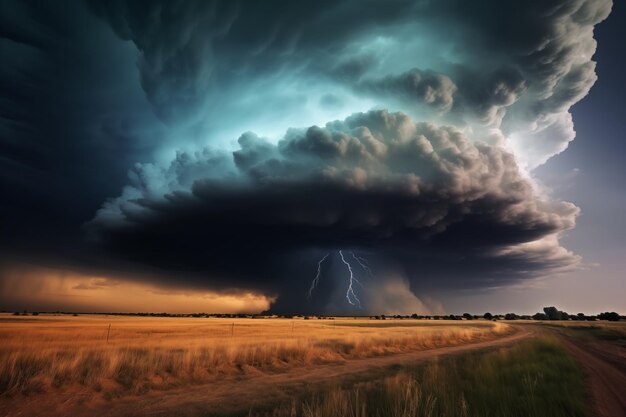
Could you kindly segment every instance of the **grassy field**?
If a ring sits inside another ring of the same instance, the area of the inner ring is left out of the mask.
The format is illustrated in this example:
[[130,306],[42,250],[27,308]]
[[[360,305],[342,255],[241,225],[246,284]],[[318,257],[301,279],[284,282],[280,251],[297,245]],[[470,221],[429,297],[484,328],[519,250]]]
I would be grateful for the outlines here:
[[40,393],[67,390],[80,390],[110,398],[215,381],[231,376],[242,377],[286,372],[295,368],[323,364],[340,363],[347,360],[458,345],[497,338],[512,331],[506,324],[483,321],[461,322],[402,320],[381,322],[367,319],[347,319],[325,320],[180,318],[142,318],[111,316],[37,316],[19,317],[0,315],[0,396]]
[[410,370],[402,371],[393,376],[377,381],[370,381],[348,388],[332,388],[320,394],[268,411],[256,413],[260,416],[285,417],[376,417],[380,416],[413,417],[581,417],[590,415],[589,400],[580,366],[553,337],[541,337],[525,341],[516,346],[489,352],[473,353],[450,357]]
[[590,340],[605,341],[617,344],[626,347],[626,325],[622,322],[549,322],[544,325],[552,327],[564,332],[569,335],[577,337],[581,337]]

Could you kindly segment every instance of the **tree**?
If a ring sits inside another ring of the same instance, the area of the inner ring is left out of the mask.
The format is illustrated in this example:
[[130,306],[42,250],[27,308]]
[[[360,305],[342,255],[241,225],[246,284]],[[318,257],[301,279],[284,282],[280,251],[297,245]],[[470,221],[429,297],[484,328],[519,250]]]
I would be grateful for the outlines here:
[[599,314],[598,317],[601,320],[615,321],[619,321],[620,319],[620,317],[618,313],[614,312],[606,312]]
[[493,317],[494,316],[490,313],[488,312],[483,315],[483,318],[487,320],[491,320]]
[[505,316],[505,320],[517,320],[518,318],[518,316],[514,313],[507,313]]
[[542,313],[537,313],[532,316],[532,318],[535,320],[547,320],[548,318],[548,316],[546,314]]
[[467,320],[473,320],[473,316],[472,315],[468,313],[465,313],[461,316]]
[[549,320],[562,320],[563,318],[563,312],[559,311],[556,307],[552,306],[553,307],[544,307],[543,310],[545,314]]

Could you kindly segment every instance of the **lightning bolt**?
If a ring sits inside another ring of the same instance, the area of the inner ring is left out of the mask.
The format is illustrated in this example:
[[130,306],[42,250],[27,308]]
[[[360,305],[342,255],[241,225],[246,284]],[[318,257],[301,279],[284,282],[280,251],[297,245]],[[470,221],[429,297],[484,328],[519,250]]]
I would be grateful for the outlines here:
[[362,269],[368,273],[370,277],[374,278],[374,275],[369,265],[369,263],[366,259],[362,257],[356,256],[354,252],[351,252],[352,257],[357,261],[362,268]]
[[311,284],[308,294],[308,299],[310,300],[311,299],[313,290],[316,288],[319,283],[319,281],[321,273],[321,266],[322,264],[329,255],[328,252],[323,258],[318,261],[317,273]]
[[349,304],[353,305],[358,305],[359,308],[361,308],[361,304],[359,299],[354,290],[354,284],[355,282],[362,286],[362,285],[354,276],[353,270],[351,264],[345,260],[342,250],[338,250],[342,261],[347,267],[350,274],[349,285],[346,294],[346,298]]
[[[364,289],[363,285],[356,277],[351,263],[346,260],[342,250],[338,251],[342,261],[346,266],[349,273],[349,281],[346,293],[346,299],[349,304],[361,308],[361,302],[354,288],[356,283]],[[309,301],[313,297],[313,292],[318,285],[321,275],[321,266],[331,253],[328,253],[317,262],[317,272],[315,277],[312,281],[308,293],[308,297]],[[349,252],[353,258],[360,266],[360,267],[372,277],[375,277],[369,265],[369,262],[365,258],[357,256],[354,252]]]

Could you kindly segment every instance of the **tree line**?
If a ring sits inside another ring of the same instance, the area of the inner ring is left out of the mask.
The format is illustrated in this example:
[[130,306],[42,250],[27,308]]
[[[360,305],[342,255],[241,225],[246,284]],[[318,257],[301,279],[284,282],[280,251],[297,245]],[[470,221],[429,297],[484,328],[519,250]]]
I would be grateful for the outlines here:
[[[572,314],[559,310],[555,306],[543,307],[543,312],[539,312],[533,315],[519,315],[515,313],[497,314],[485,313],[481,315],[474,315],[467,313],[460,315],[420,315],[416,313],[411,315],[384,315],[362,316],[344,316],[348,317],[368,317],[374,320],[401,319],[430,320],[476,320],[480,319],[491,320],[560,320],[591,321],[602,320],[613,321],[626,320],[626,316],[621,316],[616,312],[603,312],[596,315],[586,315],[582,313]],[[235,314],[192,313],[188,314],[158,313],[141,312],[137,313],[80,313],[85,314],[127,316],[150,317],[182,317],[205,318],[268,318],[291,319],[303,319],[308,320],[313,319],[324,320],[342,316],[322,315],[298,315],[276,314],[272,315],[260,314],[245,314],[241,313]],[[17,311],[12,315],[20,316],[39,315],[39,312]],[[79,313],[55,311],[46,314],[61,314],[78,316]]]

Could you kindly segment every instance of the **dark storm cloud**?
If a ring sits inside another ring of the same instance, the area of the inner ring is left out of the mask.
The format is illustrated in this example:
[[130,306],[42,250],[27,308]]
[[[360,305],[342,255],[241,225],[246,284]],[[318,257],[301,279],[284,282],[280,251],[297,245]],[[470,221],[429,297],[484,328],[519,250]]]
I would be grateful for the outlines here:
[[[549,199],[528,172],[564,149],[574,136],[570,107],[585,96],[595,81],[593,27],[610,12],[610,0],[464,1],[224,1],[146,2],[121,0],[108,2],[2,2],[0,51],[11,60],[0,68],[2,92],[0,134],[0,176],[7,201],[2,203],[3,246],[34,260],[58,256],[68,266],[130,272],[166,283],[176,282],[231,291],[252,289],[279,296],[275,308],[295,311],[300,305],[320,256],[342,248],[368,254],[382,276],[376,287],[383,300],[410,300],[410,290],[440,288],[487,288],[513,284],[528,278],[576,267],[580,258],[559,245],[559,236],[574,226],[578,210],[573,204]],[[312,311],[338,308],[328,297],[340,296],[345,282],[319,289],[326,295],[308,305]],[[343,265],[334,253],[327,272],[337,276]],[[94,217],[85,227],[90,245],[81,240],[80,225]]]
[[[283,260],[308,251],[331,251],[345,248],[380,253],[409,267],[427,270],[429,262],[450,264],[456,286],[479,285],[487,269],[505,269],[508,262],[523,264],[526,272],[520,275],[510,266],[506,272],[509,280],[570,267],[579,259],[559,246],[557,235],[573,227],[578,210],[573,204],[541,200],[510,154],[501,147],[468,140],[458,129],[413,122],[406,114],[374,111],[353,115],[344,121],[329,122],[324,128],[292,129],[275,145],[248,132],[239,139],[240,149],[231,154],[206,150],[192,155],[180,153],[167,169],[157,169],[151,165],[135,167],[133,183],[126,187],[121,197],[107,202],[88,226],[91,233],[113,252],[154,265],[176,268],[177,264],[209,273],[205,281],[216,287],[242,286],[289,295],[285,287],[296,287],[302,294],[309,281],[302,278],[302,267],[287,271],[277,267]],[[428,280],[441,279],[432,265]],[[468,263],[478,267],[470,271],[463,270]],[[543,251],[535,250],[536,245],[543,245]],[[414,274],[416,280],[425,276]]]
[[[592,34],[594,25],[606,18],[611,8],[611,0],[589,0],[506,2],[494,0],[475,4],[459,0],[437,2],[400,0],[392,2],[360,1],[326,1],[301,4],[289,1],[255,2],[143,2],[123,1],[95,4],[94,9],[109,21],[121,38],[131,40],[141,52],[140,69],[143,87],[163,119],[213,125],[212,119],[221,117],[217,107],[231,105],[229,95],[241,96],[254,91],[288,106],[284,92],[295,79],[306,85],[297,99],[301,106],[312,95],[345,88],[360,96],[368,96],[377,107],[391,106],[429,120],[436,117],[442,122],[502,129],[525,164],[534,168],[566,148],[575,135],[569,108],[587,94],[596,79],[592,57],[596,44]],[[239,103],[235,106],[244,111],[256,111]],[[268,88],[261,80],[276,86],[280,93]]]
[[270,2],[238,1],[190,1],[175,3],[166,1],[146,3],[120,0],[106,3],[90,2],[94,11],[107,20],[122,39],[131,40],[141,52],[140,69],[142,85],[158,113],[165,121],[178,123],[182,119],[190,123],[196,122],[197,112],[210,109],[243,85],[251,86],[260,79],[280,75],[286,78],[305,70],[315,61],[327,55],[326,62],[333,62],[346,40],[353,38],[373,25],[398,23],[406,19],[406,12],[416,7],[409,2],[399,1],[384,5],[370,0],[358,3],[329,1],[313,2],[298,2],[279,0]]
[[[159,143],[161,130],[156,117],[146,108],[142,90],[136,83],[134,47],[120,45],[119,39],[80,2],[64,1],[49,3],[22,1],[3,1],[0,8],[0,54],[3,63],[0,67],[0,186],[2,193],[0,208],[0,250],[7,257],[16,250],[49,252],[61,247],[74,248],[82,239],[80,224],[89,218],[105,197],[116,192],[125,179],[128,166],[143,158],[143,152]],[[150,133],[150,141],[142,137],[144,133]]]

